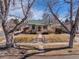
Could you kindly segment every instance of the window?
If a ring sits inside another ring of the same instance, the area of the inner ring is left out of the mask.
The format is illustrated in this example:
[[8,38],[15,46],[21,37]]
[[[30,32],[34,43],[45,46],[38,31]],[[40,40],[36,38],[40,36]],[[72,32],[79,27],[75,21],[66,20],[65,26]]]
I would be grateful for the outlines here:
[[38,26],[38,31],[41,31],[41,26]]
[[44,29],[47,29],[47,26],[43,26]]
[[35,25],[32,25],[32,29],[34,30],[35,29]]

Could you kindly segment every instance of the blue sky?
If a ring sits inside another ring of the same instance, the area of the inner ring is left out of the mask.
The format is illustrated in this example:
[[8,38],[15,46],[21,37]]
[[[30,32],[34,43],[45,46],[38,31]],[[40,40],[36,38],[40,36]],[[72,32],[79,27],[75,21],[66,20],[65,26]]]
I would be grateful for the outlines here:
[[[46,7],[47,9],[47,4],[44,2],[47,0],[36,0],[32,8],[31,9],[32,13],[33,11],[33,17],[31,18],[38,20],[38,19],[42,19],[42,16],[45,11]],[[53,11],[56,12],[58,11],[58,13],[61,20],[65,15],[68,15],[69,8],[69,4],[62,2],[61,2],[57,5],[55,5],[57,6],[53,8]],[[22,10],[18,8],[21,6],[18,4],[17,5],[15,8],[19,7],[17,8],[19,9],[10,11],[11,16],[12,15],[15,15],[19,17],[23,17]],[[77,8],[77,3],[73,3],[75,4],[74,9],[75,11]],[[59,4],[62,4],[60,7]],[[18,0],[17,3],[19,3]],[[64,0],[59,0],[62,1]],[[76,1],[78,0],[73,0]],[[12,7],[12,6],[11,5],[11,7]]]

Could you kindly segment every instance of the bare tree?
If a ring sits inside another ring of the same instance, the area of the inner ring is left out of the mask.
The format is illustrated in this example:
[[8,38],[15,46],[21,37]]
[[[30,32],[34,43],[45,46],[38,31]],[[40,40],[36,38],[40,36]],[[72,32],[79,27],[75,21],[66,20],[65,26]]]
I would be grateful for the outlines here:
[[43,15],[42,17],[45,24],[50,24],[50,15],[47,10],[46,10]]
[[[24,16],[22,20],[22,21],[17,24],[15,24],[17,25],[12,28],[11,28],[8,26],[12,24],[7,25],[7,21],[8,15],[10,8],[11,2],[12,0],[0,0],[0,15],[1,17],[3,30],[5,35],[6,43],[6,47],[14,47],[14,42],[13,35],[14,37],[14,32],[18,27],[18,26],[24,22],[28,17],[29,12],[31,8],[35,1],[36,0],[26,0],[27,2],[24,6],[23,3],[24,3],[23,0],[20,0],[21,4],[22,11]],[[17,1],[13,0],[13,4],[13,5],[17,5],[14,3]],[[28,7],[23,7],[26,6]],[[25,8],[25,9],[24,10],[24,8]]]
[[[50,11],[52,15],[56,18],[57,22],[58,20],[61,25],[62,26],[63,26],[70,35],[69,46],[71,49],[73,46],[73,44],[74,38],[76,34],[76,30],[79,18],[78,15],[79,17],[79,5],[77,11],[75,18],[75,21],[73,23],[73,0],[68,1],[64,0],[66,4],[67,3],[70,4],[70,13],[69,11],[70,15],[70,28],[71,26],[70,30],[64,25],[55,13],[52,9],[53,9],[51,4],[49,2],[47,3]],[[52,2],[53,2],[53,1],[52,0]]]

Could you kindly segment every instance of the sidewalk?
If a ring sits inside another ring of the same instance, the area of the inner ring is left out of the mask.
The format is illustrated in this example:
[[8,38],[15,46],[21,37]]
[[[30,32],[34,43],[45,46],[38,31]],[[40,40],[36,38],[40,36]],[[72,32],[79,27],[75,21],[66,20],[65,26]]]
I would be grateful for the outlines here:
[[[36,46],[41,44],[42,45],[68,45],[70,43],[66,42],[58,42],[56,43],[16,43],[16,45],[25,45],[32,46]],[[79,45],[79,43],[78,42],[74,42],[75,45]]]

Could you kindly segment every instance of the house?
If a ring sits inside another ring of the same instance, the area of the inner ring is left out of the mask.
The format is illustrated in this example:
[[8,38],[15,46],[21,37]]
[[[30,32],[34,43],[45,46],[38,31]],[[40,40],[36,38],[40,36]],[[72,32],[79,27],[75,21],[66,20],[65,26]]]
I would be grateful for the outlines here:
[[[43,33],[58,33],[67,32],[63,26],[55,19],[49,20],[44,20],[46,19],[42,20],[27,20],[18,26],[15,32],[28,33],[40,33],[38,32]],[[10,30],[14,28],[16,25],[16,21],[14,20],[11,20],[7,21],[7,23],[8,27],[5,28],[7,28],[11,29]],[[69,32],[71,27],[70,26],[70,21],[65,21],[67,22],[63,22],[63,23],[69,30]],[[76,32],[79,33],[79,23],[77,26]]]
[[[23,22],[23,23],[18,26],[15,32],[17,33],[21,32],[19,33],[28,33],[26,34],[35,33],[40,33],[38,32],[43,33],[47,33],[45,34],[50,33],[61,33],[63,29],[65,32],[65,30],[60,24],[57,20],[53,19],[53,20],[49,22],[50,21],[42,20],[27,20]],[[11,28],[15,28],[13,27],[17,25],[16,24],[15,20],[11,20],[10,19],[9,24],[11,23],[12,24],[8,27]],[[69,26],[66,22],[65,25],[68,25]]]
[[45,24],[44,21],[40,20],[28,20],[27,25],[28,26],[24,28],[24,34],[25,32],[28,33],[36,33],[41,32],[41,33],[49,31],[48,30],[48,24]]
[[28,20],[27,23],[25,21],[22,25],[21,23],[19,30],[23,30],[22,33],[40,33],[38,32],[43,33],[55,33],[56,29],[59,28],[60,28],[60,24],[56,22],[55,24],[55,22],[53,23],[51,22],[50,24],[48,21],[48,23],[44,20]]

